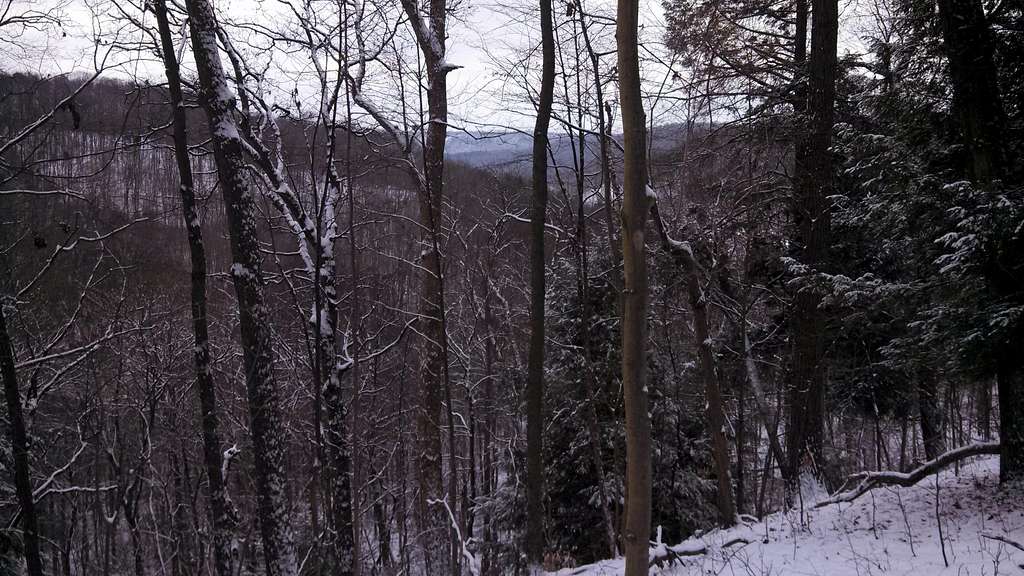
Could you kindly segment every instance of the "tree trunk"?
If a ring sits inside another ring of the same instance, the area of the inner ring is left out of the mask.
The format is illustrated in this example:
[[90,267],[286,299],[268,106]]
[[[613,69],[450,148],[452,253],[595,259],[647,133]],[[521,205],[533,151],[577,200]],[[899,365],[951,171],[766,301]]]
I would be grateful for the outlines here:
[[743,376],[739,376],[733,380],[736,385],[737,399],[736,436],[735,440],[736,452],[735,482],[736,496],[736,514],[744,514],[747,508],[745,482],[745,467],[744,456],[746,440],[746,393]]
[[[975,183],[985,187],[1001,177],[1007,161],[1004,155],[1002,127],[1006,119],[1000,94],[994,55],[994,37],[990,29],[980,0],[940,0],[938,4],[953,91],[953,107],[959,118],[962,137],[971,157],[970,169]],[[1000,476],[1002,482],[1024,479],[1024,367],[1021,353],[1024,348],[1024,329],[1017,328],[998,350],[997,381],[999,396],[1001,449]],[[1020,280],[1011,272],[1017,264],[993,261],[986,272],[988,282],[997,296],[1015,298],[1021,289]],[[1010,249],[1008,258],[1016,258],[1015,250]]]
[[[419,308],[421,317],[426,324],[420,345],[418,430],[419,444],[418,464],[420,488],[418,507],[420,541],[427,573],[441,574],[445,565],[456,571],[459,557],[447,514],[438,506],[430,506],[429,500],[441,500],[446,497],[443,483],[441,423],[442,395],[450,393],[447,361],[448,347],[445,319],[443,269],[440,247],[443,224],[442,220],[444,156],[447,128],[447,74],[451,69],[445,60],[446,20],[446,0],[428,0],[428,22],[424,22],[418,1],[402,0],[404,11],[410,20],[423,56],[427,81],[428,118],[423,145],[424,177],[420,184],[419,194],[423,271]],[[449,462],[449,505],[455,506],[454,457]],[[451,533],[448,560],[444,557],[441,533]],[[449,446],[454,456],[455,444]]]
[[161,49],[173,113],[173,142],[179,178],[179,190],[187,233],[191,266],[191,311],[194,342],[193,357],[200,408],[204,462],[209,485],[209,512],[213,538],[214,568],[218,576],[230,576],[234,573],[231,549],[234,520],[222,473],[222,456],[218,425],[216,390],[211,371],[207,311],[207,264],[200,220],[194,193],[194,183],[188,149],[188,135],[178,62],[175,53],[165,0],[155,0],[154,5],[161,43]]
[[1018,356],[1008,352],[1000,359],[997,377],[997,387],[999,396],[1000,444],[1000,481],[1004,483],[1024,481],[1024,372],[1019,365]]
[[687,266],[684,271],[691,309],[693,313],[695,338],[698,349],[699,372],[704,383],[707,406],[708,433],[712,441],[712,452],[717,480],[717,505],[719,513],[719,521],[722,526],[730,526],[735,524],[736,516],[729,457],[728,441],[725,434],[726,423],[717,368],[712,345],[707,314],[707,299],[701,287],[698,272],[694,266]]
[[30,476],[29,451],[29,440],[22,409],[22,404],[16,372],[13,345],[6,323],[2,302],[0,302],[0,368],[2,372],[14,467],[14,476],[16,496],[20,511],[20,517],[23,528],[23,546],[29,576],[43,576],[43,567],[40,553],[38,523]]
[[[814,270],[823,265],[829,248],[830,224],[829,196],[832,190],[832,161],[830,151],[834,111],[837,62],[838,8],[836,0],[812,0],[812,31],[806,116],[808,124],[806,134],[797,144],[795,160],[797,168],[793,207],[797,259]],[[814,468],[821,464],[824,411],[824,317],[819,309],[820,297],[812,290],[802,290],[795,295],[793,361],[790,389],[790,415],[787,431],[787,457],[792,479],[798,478],[800,468],[806,459]]]
[[545,224],[548,196],[547,160],[548,148],[548,133],[553,101],[555,62],[551,0],[539,0],[542,49],[542,75],[537,114],[533,136],[532,167],[532,210],[530,226],[530,331],[526,401],[527,431],[527,508],[526,547],[527,561],[532,568],[540,566],[544,549],[543,422],[545,295]]
[[992,433],[991,428],[991,408],[992,400],[991,395],[992,383],[990,379],[982,378],[976,383],[976,405],[977,431],[985,441],[991,440]]
[[[484,293],[483,300],[483,309],[486,341],[484,362],[485,372],[484,393],[484,414],[481,434],[483,438],[482,480],[481,497],[488,500],[493,494],[494,465],[493,458],[493,441],[496,418],[494,381],[496,377],[495,365],[496,355],[496,324],[492,308],[491,289],[488,276],[484,275],[482,281]],[[496,546],[491,507],[486,507],[483,519],[483,546],[481,562],[481,576],[493,576],[496,572],[496,565],[493,552]]]
[[946,447],[943,429],[943,414],[939,400],[938,387],[933,375],[924,373],[918,383],[917,390],[917,396],[922,436],[926,459],[931,460],[937,457],[946,451]]
[[648,280],[645,246],[645,231],[650,201],[647,193],[645,117],[641,92],[638,47],[638,0],[618,0],[616,38],[624,147],[623,161],[624,183],[622,217],[622,245],[624,278],[622,332],[622,379],[626,425],[626,507],[623,537],[626,559],[625,576],[639,576],[648,574],[651,509],[651,428],[646,383],[646,367]]
[[1001,129],[1005,118],[999,90],[994,58],[994,38],[988,26],[981,0],[939,0],[938,5],[945,49],[949,63],[950,78],[953,86],[953,107],[959,118],[962,136],[971,156],[971,169],[976,182],[988,183],[999,177],[1003,164]]
[[237,299],[253,448],[258,456],[254,460],[258,511],[265,567],[268,576],[292,576],[298,571],[289,517],[286,506],[283,434],[279,393],[274,375],[274,363],[269,320],[263,294],[264,282],[261,267],[260,245],[255,224],[256,209],[254,196],[246,181],[246,170],[238,128],[233,118],[234,101],[226,80],[217,46],[217,25],[213,10],[208,0],[187,0],[187,7],[191,23],[192,44],[199,78],[201,99],[211,130],[215,162],[228,221],[233,262],[231,272]]

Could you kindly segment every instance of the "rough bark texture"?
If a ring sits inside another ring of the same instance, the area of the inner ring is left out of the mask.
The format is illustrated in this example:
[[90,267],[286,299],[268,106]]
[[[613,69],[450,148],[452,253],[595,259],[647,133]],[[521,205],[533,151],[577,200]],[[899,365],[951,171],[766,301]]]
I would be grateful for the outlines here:
[[43,567],[40,553],[38,523],[30,476],[29,453],[29,442],[22,409],[22,403],[17,379],[13,346],[0,301],[0,369],[2,373],[14,467],[14,479],[17,502],[21,509],[20,517],[23,530],[22,535],[25,559],[29,576],[43,576]]
[[526,395],[527,429],[527,512],[526,543],[527,561],[534,566],[541,565],[544,546],[543,521],[544,516],[543,505],[544,492],[543,477],[543,412],[545,320],[545,225],[548,197],[547,159],[548,151],[548,132],[552,110],[555,66],[554,43],[551,0],[539,0],[542,45],[542,76],[533,139],[532,164],[532,210],[530,228],[530,281],[531,293],[527,391]]
[[[813,268],[818,268],[824,263],[829,245],[830,227],[829,197],[832,192],[832,161],[830,151],[834,111],[837,59],[838,7],[836,0],[812,0],[812,32],[806,107],[807,128],[805,136],[797,143],[795,160],[797,167],[793,204],[797,260]],[[820,296],[810,290],[802,290],[796,294],[793,315],[793,363],[789,393],[790,411],[787,432],[787,464],[794,479],[799,476],[795,473],[805,462],[814,467],[821,462],[824,409],[824,317],[819,308]]]
[[[451,538],[450,555],[447,561],[443,553],[443,534],[451,531],[447,515],[440,506],[430,506],[429,500],[442,500],[446,495],[443,484],[442,463],[441,421],[442,397],[449,389],[447,362],[447,338],[445,323],[443,267],[440,245],[443,232],[442,212],[444,193],[444,155],[447,131],[447,75],[452,69],[445,60],[446,25],[447,7],[445,0],[429,0],[426,4],[426,21],[417,0],[402,0],[402,5],[416,36],[424,61],[427,84],[428,121],[423,144],[423,178],[418,181],[419,194],[423,273],[419,307],[426,339],[421,339],[419,374],[420,378],[418,423],[419,451],[418,464],[420,490],[416,506],[426,573],[441,574],[447,564],[455,571],[459,558],[455,541]],[[457,486],[454,475],[449,479],[451,487]]]
[[626,510],[623,534],[626,576],[646,575],[648,571],[651,513],[651,428],[646,383],[647,314],[648,304],[648,278],[645,248],[645,233],[650,201],[647,194],[645,114],[641,94],[638,47],[638,0],[618,0],[616,37],[624,148],[623,160],[624,182],[622,216],[622,245],[624,278],[622,332],[622,379],[626,425]]
[[[354,573],[354,550],[353,513],[351,487],[351,461],[347,421],[348,416],[342,392],[342,379],[345,371],[352,370],[354,383],[357,375],[354,364],[349,364],[338,357],[337,333],[339,329],[337,297],[335,284],[336,264],[334,257],[318,254],[321,297],[317,307],[323,310],[322,325],[315,329],[320,357],[319,363],[323,372],[323,398],[327,424],[324,430],[324,439],[330,472],[329,477],[329,489],[331,497],[331,512],[329,524],[331,534],[328,544],[330,551],[329,564],[334,575],[347,576]],[[331,232],[321,237],[321,242],[334,235],[333,226]]]
[[286,502],[281,410],[279,394],[274,376],[274,363],[268,315],[264,301],[260,249],[255,220],[256,210],[254,198],[245,179],[245,166],[237,124],[233,118],[234,100],[227,84],[216,41],[217,25],[212,7],[207,0],[188,0],[187,7],[190,19],[192,43],[199,79],[201,100],[210,125],[215,160],[228,223],[233,262],[231,272],[237,299],[253,448],[258,456],[254,460],[258,512],[265,568],[267,576],[290,576],[297,573],[297,564]]
[[171,102],[174,149],[179,178],[179,189],[188,239],[191,269],[191,290],[190,297],[193,335],[194,339],[193,358],[196,374],[196,386],[200,405],[204,463],[208,482],[209,513],[213,544],[214,567],[218,576],[229,576],[233,574],[233,560],[231,545],[234,523],[233,511],[229,502],[222,473],[222,455],[218,427],[216,389],[212,378],[207,313],[207,264],[200,221],[194,191],[194,182],[188,150],[188,135],[179,68],[168,18],[165,0],[155,0],[154,5],[161,43],[161,49]]

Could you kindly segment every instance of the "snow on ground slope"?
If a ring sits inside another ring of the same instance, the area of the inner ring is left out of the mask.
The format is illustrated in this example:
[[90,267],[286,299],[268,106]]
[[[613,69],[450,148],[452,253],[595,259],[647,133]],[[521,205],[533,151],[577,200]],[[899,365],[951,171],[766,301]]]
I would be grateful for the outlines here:
[[[998,457],[986,457],[960,463],[959,475],[951,468],[938,475],[938,516],[941,520],[941,539],[936,515],[936,476],[931,476],[911,488],[878,488],[851,503],[830,505],[815,509],[806,507],[802,514],[798,511],[771,515],[763,521],[694,538],[670,548],[683,555],[707,549],[706,553],[683,557],[664,567],[653,566],[650,573],[671,576],[712,575],[782,576],[786,575],[865,576],[886,574],[935,576],[944,575],[969,576],[1024,575],[1024,552],[992,537],[1001,537],[1024,544],[1024,491],[998,488]],[[591,576],[623,574],[622,559],[556,572],[557,576],[582,575]],[[666,546],[654,546],[651,553],[665,556]]]

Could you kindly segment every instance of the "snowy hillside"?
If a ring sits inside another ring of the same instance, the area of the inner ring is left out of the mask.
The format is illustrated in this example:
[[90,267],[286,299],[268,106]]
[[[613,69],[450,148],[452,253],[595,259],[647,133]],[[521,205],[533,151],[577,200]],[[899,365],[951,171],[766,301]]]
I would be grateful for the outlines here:
[[[671,547],[655,546],[651,555],[663,558],[675,551],[677,558],[670,564],[652,567],[652,573],[677,576],[707,574],[763,576],[790,575],[865,576],[885,574],[908,575],[969,575],[1024,574],[1024,553],[1012,544],[1024,542],[1024,493],[998,488],[998,457],[985,457],[961,464],[959,474],[952,468],[939,475],[937,484],[933,475],[912,488],[879,488],[851,503],[830,505],[815,509],[807,505],[802,515],[799,511],[769,516],[763,521],[724,531],[716,531]],[[557,572],[558,576],[579,575],[596,576],[622,574],[621,559]]]

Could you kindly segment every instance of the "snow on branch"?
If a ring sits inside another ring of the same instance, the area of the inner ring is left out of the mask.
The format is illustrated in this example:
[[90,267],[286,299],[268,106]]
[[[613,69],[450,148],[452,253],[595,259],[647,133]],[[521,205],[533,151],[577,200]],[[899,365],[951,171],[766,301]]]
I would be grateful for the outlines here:
[[674,546],[667,546],[663,544],[658,544],[650,549],[649,566],[663,567],[677,562],[681,562],[683,558],[706,555],[715,550],[720,550],[741,544],[749,544],[757,540],[756,536],[748,531],[742,531],[735,533],[730,533],[720,542],[711,544],[700,538],[692,538]]
[[949,451],[907,473],[902,473],[893,471],[861,472],[849,476],[843,486],[831,497],[816,504],[816,508],[843,502],[851,502],[874,488],[885,486],[894,486],[909,487],[916,484],[928,476],[938,472],[949,465],[969,457],[981,455],[998,454],[1000,450],[1000,444],[996,442],[971,444]]
[[666,224],[660,214],[657,195],[649,185],[644,193],[650,204],[650,210],[655,227],[664,249],[683,267],[688,271],[697,271],[699,267],[689,242],[676,240],[671,237],[668,233]]
[[447,501],[447,497],[443,499],[429,499],[427,504],[434,505],[439,505],[444,507],[450,519],[451,527],[454,531],[459,543],[462,555],[466,561],[466,565],[470,572],[471,576],[479,576],[479,564],[467,546],[468,540],[463,540],[461,530],[452,510]]
[[984,538],[998,541],[1008,545],[1024,552],[1024,544],[1011,539],[1006,536],[990,533],[986,533],[984,532],[980,535]]

